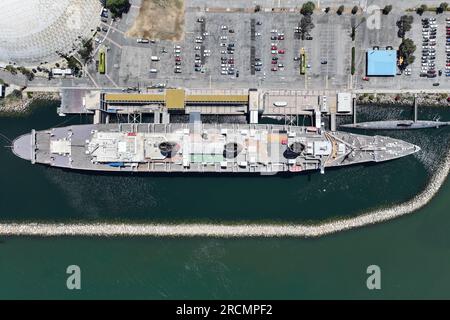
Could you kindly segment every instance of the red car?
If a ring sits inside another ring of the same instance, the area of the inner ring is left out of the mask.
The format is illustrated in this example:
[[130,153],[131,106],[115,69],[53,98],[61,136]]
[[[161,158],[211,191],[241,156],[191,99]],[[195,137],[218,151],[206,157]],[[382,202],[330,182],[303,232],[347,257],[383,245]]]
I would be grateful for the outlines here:
[[278,40],[284,40],[284,36],[283,35],[279,35],[278,38]]
[[367,81],[369,81],[369,78],[366,76],[362,78],[362,80]]
[[285,50],[280,50],[282,49],[278,50],[278,53],[281,54],[285,54]]
[[176,56],[175,61],[181,61],[181,57],[177,57]]
[[275,67],[271,68],[271,71],[277,71],[277,69],[278,68]]
[[273,64],[277,64],[277,61],[276,60],[272,60],[271,64],[272,63]]
[[271,45],[271,50],[277,50],[277,46],[273,45],[272,47]]

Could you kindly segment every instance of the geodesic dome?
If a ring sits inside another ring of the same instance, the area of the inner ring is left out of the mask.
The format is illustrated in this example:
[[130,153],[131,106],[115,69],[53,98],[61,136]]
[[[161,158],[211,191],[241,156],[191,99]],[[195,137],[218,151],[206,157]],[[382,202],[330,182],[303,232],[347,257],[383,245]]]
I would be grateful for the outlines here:
[[30,66],[58,60],[59,56],[57,52],[67,54],[76,49],[84,38],[89,38],[100,22],[101,4],[99,0],[1,0],[2,9],[0,20],[0,62],[5,64],[14,63],[19,65]]

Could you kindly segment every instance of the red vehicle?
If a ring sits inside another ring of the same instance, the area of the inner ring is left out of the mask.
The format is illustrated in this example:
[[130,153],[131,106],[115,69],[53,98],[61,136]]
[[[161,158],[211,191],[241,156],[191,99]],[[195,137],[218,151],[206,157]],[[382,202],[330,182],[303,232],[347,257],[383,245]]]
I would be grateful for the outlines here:
[[285,54],[285,50],[280,49],[279,51],[278,49],[278,53],[281,54]]
[[284,40],[284,36],[283,35],[279,35],[278,38],[278,40]]
[[271,71],[275,71],[274,72],[278,70],[276,69],[278,68],[275,67],[271,68]]
[[276,60],[272,60],[271,64],[272,63],[273,64],[277,64],[277,61]]
[[277,50],[277,46],[276,45],[272,45],[271,48],[271,50]]
[[369,81],[369,77],[366,76],[362,78],[362,80],[367,81]]
[[176,56],[175,61],[181,61],[181,57],[177,57]]

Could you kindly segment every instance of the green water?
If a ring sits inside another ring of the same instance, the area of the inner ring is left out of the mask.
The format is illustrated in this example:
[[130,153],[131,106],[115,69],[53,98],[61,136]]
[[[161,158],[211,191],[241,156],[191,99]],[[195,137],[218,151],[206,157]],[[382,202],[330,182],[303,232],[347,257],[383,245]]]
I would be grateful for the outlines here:
[[[30,238],[11,237],[0,239],[0,298],[300,298],[449,298],[450,272],[449,209],[450,187],[447,182],[436,198],[425,208],[412,215],[382,224],[316,239],[218,239],[204,238],[182,239],[126,238]],[[389,134],[419,144],[425,150],[416,156],[374,166],[360,166],[328,171],[325,175],[315,174],[287,177],[148,177],[89,175],[31,165],[12,156],[6,148],[0,148],[0,219],[4,221],[15,220],[147,220],[151,221],[188,220],[240,221],[245,220],[288,221],[317,221],[343,215],[354,215],[378,206],[386,206],[406,200],[422,189],[431,173],[437,166],[447,146],[449,129]],[[12,137],[35,128],[47,128],[65,120],[54,116],[54,106],[42,106],[28,118],[0,118],[0,132]],[[80,265],[82,272],[82,290],[77,292],[67,290],[65,268],[72,264]],[[380,265],[382,273],[382,290],[370,292],[366,287],[366,267],[372,264]],[[424,115],[432,118],[438,115],[444,120],[450,118],[445,109],[429,109]],[[368,115],[404,114],[403,108],[381,109]],[[78,123],[83,120],[76,117],[67,122]]]

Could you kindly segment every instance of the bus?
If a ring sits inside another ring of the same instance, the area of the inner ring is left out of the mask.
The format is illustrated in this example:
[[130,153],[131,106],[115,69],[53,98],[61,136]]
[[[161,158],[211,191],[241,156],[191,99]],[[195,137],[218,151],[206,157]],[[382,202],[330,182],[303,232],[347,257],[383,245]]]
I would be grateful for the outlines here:
[[99,67],[98,69],[100,74],[105,74],[106,72],[106,60],[105,53],[104,51],[100,51],[99,54]]
[[303,75],[306,73],[306,56],[304,48],[303,47],[300,51],[300,74]]

